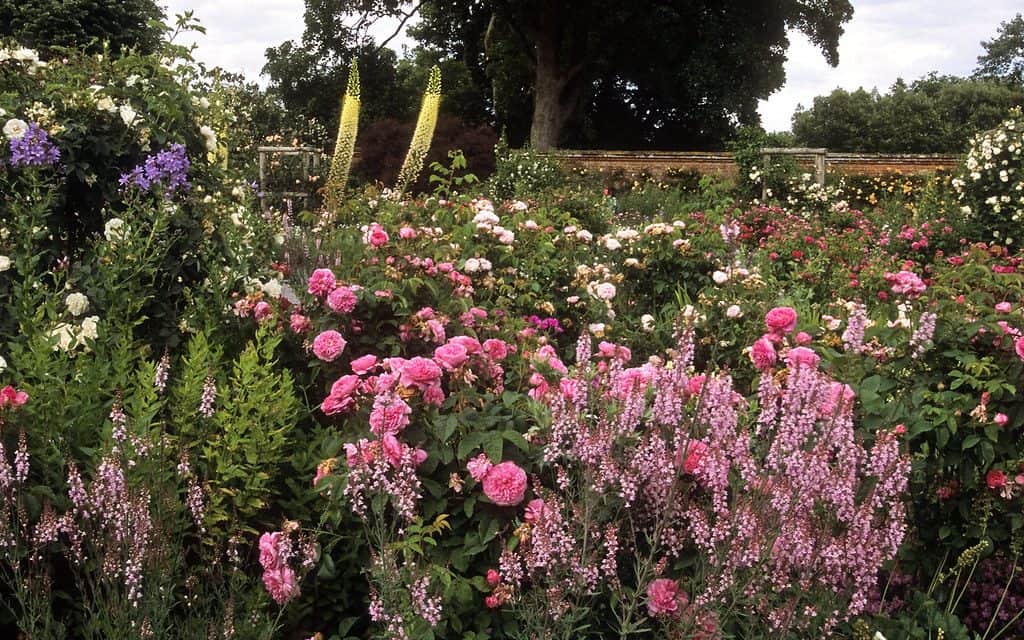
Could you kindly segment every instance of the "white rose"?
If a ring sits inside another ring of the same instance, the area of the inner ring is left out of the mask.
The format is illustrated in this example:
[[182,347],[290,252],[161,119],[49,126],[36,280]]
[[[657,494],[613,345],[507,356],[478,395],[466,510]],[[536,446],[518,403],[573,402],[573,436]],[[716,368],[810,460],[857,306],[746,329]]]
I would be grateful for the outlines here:
[[575,233],[577,239],[583,242],[587,243],[591,241],[593,237],[591,233],[588,230],[582,229]]
[[655,328],[655,318],[650,314],[645,314],[641,316],[641,325],[642,329],[646,332],[652,332]]
[[89,307],[89,300],[85,295],[79,292],[72,292],[66,298],[65,303],[70,313],[75,317],[82,315]]
[[16,60],[23,62],[32,62],[34,63],[39,61],[38,54],[33,50],[26,48],[22,48],[15,50],[11,53],[11,57]]
[[22,138],[27,131],[28,126],[25,121],[15,118],[7,121],[2,130],[8,140],[13,140]]
[[742,311],[739,305],[733,305],[729,306],[726,310],[726,317],[733,319],[738,318],[742,316]]
[[591,323],[588,327],[590,333],[596,337],[600,338],[604,336],[606,328],[606,325],[602,323]]
[[615,297],[616,293],[616,287],[611,282],[605,282],[598,285],[595,289],[596,295],[599,299],[607,301]]
[[138,113],[132,108],[130,104],[122,104],[118,110],[121,118],[126,126],[131,126],[135,121]]
[[716,270],[712,275],[712,278],[715,283],[721,285],[729,280],[729,276],[724,272],[720,270]]
[[279,298],[282,294],[282,287],[278,278],[273,278],[262,284],[262,291],[268,296],[272,298]]
[[0,373],[2,373],[7,367],[8,366],[6,361],[1,355],[0,358]]
[[204,125],[200,127],[200,133],[204,139],[205,146],[208,152],[216,152],[217,148],[217,137],[215,131],[209,126]]
[[99,316],[90,316],[83,319],[81,326],[81,332],[78,338],[78,344],[84,344],[84,339],[86,338],[94,340],[98,338],[98,328]]
[[465,261],[464,270],[468,273],[475,273],[480,270],[480,261],[476,258],[470,258]]
[[12,265],[12,261],[8,256],[0,255],[0,272],[6,271],[10,269]]
[[512,205],[512,209],[519,212],[527,210],[528,206],[525,202],[520,201],[516,200]]
[[101,96],[97,101],[96,105],[99,110],[108,112],[113,113],[117,111],[117,107],[115,106],[114,102],[111,97],[107,96]]
[[484,257],[479,260],[479,267],[481,271],[490,271],[492,268],[492,263]]
[[74,328],[69,323],[59,323],[50,333],[50,338],[57,338],[53,347],[53,351],[61,350],[66,351],[76,342],[76,338]]
[[124,239],[124,228],[125,224],[123,220],[119,218],[112,218],[105,223],[104,228],[104,235],[107,241],[114,242]]
[[621,244],[616,238],[606,237],[603,243],[606,249],[614,251],[621,248]]

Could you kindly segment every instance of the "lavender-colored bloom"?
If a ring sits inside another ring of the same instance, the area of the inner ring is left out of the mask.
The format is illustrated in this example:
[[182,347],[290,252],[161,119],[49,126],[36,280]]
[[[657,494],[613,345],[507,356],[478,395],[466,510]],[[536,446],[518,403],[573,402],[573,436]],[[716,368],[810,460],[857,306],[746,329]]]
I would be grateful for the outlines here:
[[58,163],[60,158],[60,152],[50,139],[46,131],[34,123],[30,123],[23,136],[10,140],[11,152],[11,162],[14,167],[35,166],[52,166]]
[[923,355],[931,344],[932,338],[934,334],[937,317],[935,313],[929,312],[922,313],[917,327],[910,339],[911,357],[916,360]]
[[168,148],[155,154],[148,156],[144,162],[121,176],[119,181],[123,188],[135,187],[143,191],[149,191],[156,187],[161,188],[166,197],[170,198],[179,191],[189,191],[191,184],[186,177],[191,166],[184,145],[175,143]]

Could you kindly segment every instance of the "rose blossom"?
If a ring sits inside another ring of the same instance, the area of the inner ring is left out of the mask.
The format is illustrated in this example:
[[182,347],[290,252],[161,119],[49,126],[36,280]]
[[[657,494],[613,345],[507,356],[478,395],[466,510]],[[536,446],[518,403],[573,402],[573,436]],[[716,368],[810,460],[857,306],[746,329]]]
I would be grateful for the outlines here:
[[483,492],[491,501],[500,506],[515,506],[524,500],[527,483],[526,472],[512,461],[504,461],[490,468],[483,478]]
[[699,440],[689,440],[685,450],[685,456],[682,450],[677,451],[676,456],[676,465],[686,474],[694,474],[702,465],[704,456],[706,455],[708,448],[707,444]]
[[355,294],[352,289],[346,286],[342,286],[334,289],[327,297],[326,301],[329,308],[338,313],[351,313],[355,307],[357,302]]
[[1010,302],[1004,301],[995,305],[995,311],[999,313],[1010,313],[1012,310],[1012,306]]
[[507,356],[509,351],[508,346],[503,340],[491,338],[485,341],[482,346],[483,350],[492,361],[503,361]]
[[273,311],[270,305],[265,301],[260,301],[253,307],[253,316],[257,321],[261,321],[270,317],[273,315]]
[[811,343],[813,341],[813,337],[809,334],[802,331],[797,333],[794,339],[798,345],[804,346]]
[[787,364],[792,368],[804,365],[812,367],[817,367],[820,360],[820,356],[810,349],[805,347],[797,347],[790,350],[787,356]]
[[259,540],[259,548],[260,554],[259,561],[262,567],[266,570],[277,568],[279,562],[278,551],[279,541],[282,535],[281,531],[271,533],[267,532],[262,534]]
[[531,523],[537,523],[543,516],[546,509],[546,505],[543,499],[539,498],[535,498],[527,503],[527,505],[524,511],[524,521]]
[[335,360],[343,351],[347,343],[340,333],[334,330],[326,330],[315,337],[313,343],[313,352],[319,359],[328,362]]
[[309,318],[299,313],[292,313],[290,317],[290,328],[295,333],[302,333],[309,330],[311,326],[311,322]]
[[467,462],[467,469],[473,479],[478,482],[481,482],[493,465],[484,453],[479,454],[479,455]]
[[364,234],[363,239],[365,244],[378,248],[387,244],[389,237],[383,227],[378,223],[372,223]]
[[794,330],[797,322],[797,313],[792,307],[775,307],[766,314],[765,319],[765,323],[769,331],[779,334],[784,333],[788,333]]
[[409,388],[416,388],[422,390],[429,388],[439,382],[442,374],[442,370],[433,360],[418,356],[406,361],[401,369],[399,381],[402,386]]
[[647,589],[647,605],[649,615],[653,617],[663,616],[672,617],[678,616],[680,612],[688,603],[688,597],[686,593],[680,590],[677,581],[665,578],[661,578],[651,582]]
[[500,582],[501,578],[499,572],[493,569],[489,569],[486,574],[486,581],[490,587],[496,587]]
[[467,350],[463,345],[453,342],[449,342],[436,348],[434,352],[434,361],[447,371],[453,371],[465,363],[468,358]]
[[1008,422],[1008,416],[1003,413],[998,413],[994,416],[993,420],[996,425],[1001,426],[1005,426]]
[[1024,336],[1015,339],[1015,350],[1019,358],[1024,359]]
[[763,372],[772,368],[775,364],[777,360],[777,355],[774,346],[770,340],[765,337],[761,337],[752,345],[750,355],[751,360],[757,369]]
[[1007,482],[1007,477],[1006,473],[1000,470],[989,470],[986,475],[986,483],[989,489],[999,489],[1005,486]]
[[0,409],[7,406],[18,407],[23,406],[28,402],[29,398],[28,394],[23,391],[18,391],[13,387],[9,385],[0,389]]
[[377,364],[377,359],[375,355],[371,354],[364,355],[351,361],[351,367],[354,373],[361,376],[371,371]]
[[309,294],[320,296],[326,296],[336,288],[336,277],[330,269],[322,268],[314,271],[310,276],[307,290]]

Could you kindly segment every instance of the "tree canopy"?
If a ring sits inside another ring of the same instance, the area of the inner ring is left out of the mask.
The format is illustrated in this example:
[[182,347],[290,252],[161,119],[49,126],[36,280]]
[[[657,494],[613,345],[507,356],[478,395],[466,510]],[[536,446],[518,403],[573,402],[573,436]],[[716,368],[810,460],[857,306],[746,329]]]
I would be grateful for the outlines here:
[[978,57],[978,65],[975,73],[977,77],[1002,80],[1024,86],[1024,15],[1018,13],[1012,20],[1001,23],[996,37],[989,41],[982,42],[985,53]]
[[1009,108],[1024,101],[1024,88],[990,80],[970,79],[931,74],[908,85],[900,79],[884,95],[875,90],[868,92],[862,88],[851,92],[839,88],[826,96],[816,97],[810,109],[799,107],[793,118],[793,132],[798,144],[826,148],[837,151],[911,153],[959,153],[964,151],[970,137],[976,133],[997,126],[1005,117]]
[[[798,29],[820,48],[830,64],[838,63],[838,40],[853,11],[849,0],[789,0],[785,2],[742,0],[726,3],[705,0],[614,2],[610,0],[424,0],[415,6],[422,18],[413,32],[426,53],[459,66],[477,98],[467,106],[506,132],[513,145],[528,137],[540,149],[559,145],[682,148],[717,146],[741,124],[758,122],[757,103],[783,85],[789,29]],[[367,50],[368,23],[381,16],[409,16],[411,5],[393,0],[306,0],[306,32],[302,45],[315,60],[301,66],[307,79],[344,66],[339,57]],[[295,50],[268,50],[268,71],[277,86],[292,82],[287,76],[301,69],[272,68],[285,57],[297,57]],[[337,81],[329,95],[333,101],[344,83]],[[364,75],[368,101],[375,85]]]
[[11,37],[24,46],[43,50],[55,47],[73,47],[98,52],[105,42],[109,43],[111,52],[116,54],[124,47],[134,48],[145,54],[154,52],[158,47],[163,31],[162,21],[165,15],[154,0],[0,0],[0,38]]

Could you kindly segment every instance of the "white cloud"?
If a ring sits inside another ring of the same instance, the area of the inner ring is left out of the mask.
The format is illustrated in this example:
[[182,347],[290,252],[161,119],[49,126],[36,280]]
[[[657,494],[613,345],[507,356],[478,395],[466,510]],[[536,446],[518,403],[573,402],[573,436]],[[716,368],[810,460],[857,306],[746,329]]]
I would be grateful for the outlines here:
[[759,111],[767,130],[789,130],[796,105],[810,106],[815,96],[827,94],[837,88],[852,90],[862,87],[885,92],[899,77],[909,82],[934,71],[942,74],[965,75],[971,73],[982,50],[980,42],[993,38],[1001,21],[1009,20],[1021,7],[1019,0],[991,0],[972,4],[968,10],[963,3],[950,0],[865,0],[855,3],[855,13],[840,41],[840,64],[835,68],[829,68],[820,52],[800,33],[790,33],[791,45],[786,69],[787,81],[783,89],[760,103]]

